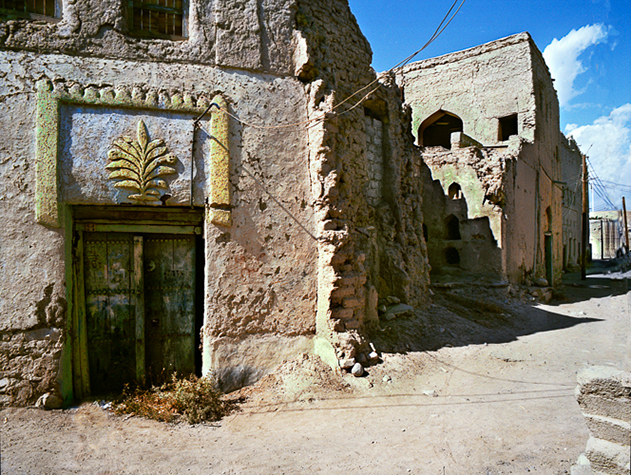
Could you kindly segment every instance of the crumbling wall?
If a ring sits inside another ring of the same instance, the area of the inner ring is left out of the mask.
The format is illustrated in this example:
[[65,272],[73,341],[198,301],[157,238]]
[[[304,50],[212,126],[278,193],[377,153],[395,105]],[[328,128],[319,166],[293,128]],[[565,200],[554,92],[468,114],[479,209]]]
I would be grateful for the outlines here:
[[519,135],[533,141],[536,117],[531,68],[531,38],[526,32],[462,51],[409,64],[397,71],[397,82],[404,91],[406,101],[413,109],[412,131],[420,144],[418,133],[420,127],[427,118],[439,110],[447,111],[460,117],[463,122],[463,132],[484,145],[498,144],[499,119],[517,113]]
[[[356,357],[361,358],[369,351],[364,330],[376,322],[378,298],[392,296],[414,305],[422,305],[428,282],[426,252],[423,238],[418,155],[412,146],[408,130],[409,111],[403,109],[392,78],[385,78],[338,107],[340,103],[376,78],[370,66],[371,52],[344,0],[317,2],[299,2],[298,25],[307,48],[298,65],[298,74],[308,85],[310,119],[326,116],[325,121],[310,128],[309,136],[312,192],[315,200],[319,237],[319,275],[317,331],[323,340],[332,342],[333,349],[324,342],[318,346],[320,354],[333,366],[340,359]],[[367,137],[373,127],[381,127],[383,161],[381,183],[375,183],[374,146]],[[367,94],[369,100],[356,107],[352,107]]]
[[[90,149],[86,139],[77,147],[71,137],[81,137],[76,121],[63,115],[95,107],[102,113],[88,133],[101,148],[97,130],[106,127],[109,115],[158,117],[166,138],[174,135],[168,120],[193,121],[198,110],[219,94],[227,103],[231,201],[218,211],[231,218],[215,222],[209,218],[215,212],[199,193],[193,196],[193,206],[206,206],[204,288],[203,367],[217,372],[228,388],[251,383],[284,358],[313,348],[315,334],[317,350],[334,366],[340,358],[367,353],[366,329],[378,320],[377,305],[379,297],[393,297],[418,307],[424,303],[429,273],[422,231],[420,159],[409,133],[410,111],[403,108],[393,78],[383,78],[370,95],[368,90],[342,106],[335,105],[376,78],[370,66],[371,50],[344,0],[298,1],[286,0],[192,1],[186,40],[132,38],[120,2],[79,0],[64,3],[61,21],[0,20],[0,96],[5,112],[0,119],[3,129],[13,133],[0,146],[2,230],[1,263],[4,277],[0,294],[0,403],[31,404],[47,391],[49,407],[73,396],[70,312],[73,307],[73,204],[118,203],[102,186],[96,198],[88,190],[103,178],[102,159],[82,162],[89,186],[75,182],[73,151]],[[59,223],[37,224],[35,203],[58,204],[42,190],[38,191],[36,132],[38,81],[55,94],[76,99],[72,107],[61,107],[61,155],[68,156],[57,183],[48,183],[59,193]],[[186,204],[185,181],[165,204]],[[373,127],[381,127],[381,141],[373,142],[368,117]],[[365,95],[368,101],[352,108]],[[192,149],[186,156],[195,161]]]
[[563,188],[562,192],[563,210],[562,214],[563,258],[564,268],[569,270],[579,265],[582,220],[582,161],[581,152],[573,138],[566,138],[563,133],[559,131],[559,159],[561,163]]
[[[279,124],[303,124],[307,117],[307,97],[303,83],[286,74],[293,70],[295,8],[294,2],[195,2],[187,41],[141,39],[126,37],[120,3],[79,1],[65,3],[64,15],[60,23],[20,20],[0,21],[0,98],[4,112],[0,118],[1,128],[9,134],[0,146],[0,207],[2,214],[0,261],[3,278],[0,294],[0,404],[32,404],[49,391],[48,405],[72,396],[72,375],[68,308],[71,300],[72,223],[63,210],[74,204],[94,204],[110,197],[64,193],[64,181],[57,183],[61,189],[60,228],[42,226],[36,222],[36,152],[37,82],[44,79],[53,88],[83,97],[88,108],[104,94],[155,99],[155,104],[144,110],[143,105],[96,109],[106,114],[149,113],[171,120],[167,109],[185,97],[194,104],[221,94],[227,102],[229,111],[245,123],[229,120],[231,208],[232,226],[207,223],[204,232],[206,252],[205,287],[204,366],[246,382],[258,377],[285,357],[310,349],[315,327],[317,272],[317,251],[305,126],[277,129]],[[106,172],[87,161],[94,183],[107,178]],[[245,17],[261,26],[243,35],[239,29]],[[196,115],[188,113],[181,119],[192,122]],[[220,36],[215,30],[219,24],[224,30]],[[238,69],[218,68],[213,63]]]
[[580,456],[578,462],[572,468],[572,475],[624,475],[630,473],[631,449],[631,374],[608,367],[596,367],[587,367],[580,371],[577,378],[578,384],[575,392],[579,406],[584,417],[590,434],[585,453]]
[[[528,279],[546,278],[548,274],[547,259],[551,262],[551,284],[560,281],[563,259],[562,222],[561,169],[558,150],[559,118],[558,103],[549,72],[541,54],[528,34],[522,33],[463,51],[407,65],[397,71],[397,81],[413,111],[412,129],[418,144],[422,145],[421,129],[434,120],[439,121],[436,114],[443,111],[462,119],[461,143],[464,136],[479,143],[478,148],[484,149],[484,161],[488,161],[490,167],[479,181],[480,189],[476,192],[469,190],[469,194],[494,196],[496,189],[501,193],[488,201],[497,205],[489,217],[494,234],[502,251],[502,273],[513,282],[522,282]],[[477,169],[478,165],[463,164],[457,172],[467,176],[465,181],[475,183],[473,170],[464,171],[468,166]],[[552,247],[552,258],[546,257],[546,242]],[[497,161],[494,156],[509,155],[511,160]],[[439,166],[436,162],[432,168],[433,174],[437,173]],[[454,175],[457,171],[451,168],[443,173]],[[503,163],[498,168],[494,163]]]
[[[450,265],[446,256],[447,248],[453,248],[458,252],[459,262],[451,267],[451,272],[457,269],[470,273],[483,274],[500,278],[504,275],[502,256],[503,208],[505,204],[505,162],[515,158],[508,153],[474,147],[447,149],[440,147],[424,149],[422,157],[430,172],[425,175],[423,196],[425,205],[425,223],[427,227],[429,256],[433,272],[438,274],[448,269]],[[460,230],[458,239],[450,239],[446,229],[446,220],[453,216],[458,219]],[[460,197],[449,198],[449,188],[455,184],[461,188]],[[433,180],[435,184],[427,187],[427,180]]]

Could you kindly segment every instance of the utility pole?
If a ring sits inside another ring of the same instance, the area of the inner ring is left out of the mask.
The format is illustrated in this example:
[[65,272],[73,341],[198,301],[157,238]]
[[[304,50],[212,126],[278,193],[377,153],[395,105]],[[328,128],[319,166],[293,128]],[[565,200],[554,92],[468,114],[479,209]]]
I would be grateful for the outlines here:
[[589,211],[588,206],[588,172],[586,160],[586,155],[582,154],[582,187],[583,191],[582,204],[582,248],[581,271],[581,280],[586,280],[587,251],[589,244],[589,219],[588,215]]
[[625,197],[623,195],[622,199],[623,213],[623,218],[625,234],[626,248],[627,254],[629,251],[629,240],[628,221],[626,207]]

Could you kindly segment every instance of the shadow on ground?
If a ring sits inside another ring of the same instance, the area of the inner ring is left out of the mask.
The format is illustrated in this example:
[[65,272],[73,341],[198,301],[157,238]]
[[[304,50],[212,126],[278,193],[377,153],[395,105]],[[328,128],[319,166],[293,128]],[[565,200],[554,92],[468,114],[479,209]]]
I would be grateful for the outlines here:
[[[431,302],[428,307],[412,315],[382,322],[371,334],[371,339],[380,351],[405,353],[411,351],[436,350],[443,347],[454,347],[488,343],[504,343],[515,341],[518,337],[543,332],[563,329],[583,324],[598,324],[601,319],[578,315],[564,315],[544,309],[536,303],[509,297],[508,287],[487,287],[467,283],[450,287],[437,287]],[[589,275],[585,281],[580,279],[580,274],[566,274],[563,285],[554,290],[555,301],[550,302],[550,306],[624,294],[628,292],[628,282],[626,274],[600,274]],[[599,272],[600,268],[596,267],[591,272]]]

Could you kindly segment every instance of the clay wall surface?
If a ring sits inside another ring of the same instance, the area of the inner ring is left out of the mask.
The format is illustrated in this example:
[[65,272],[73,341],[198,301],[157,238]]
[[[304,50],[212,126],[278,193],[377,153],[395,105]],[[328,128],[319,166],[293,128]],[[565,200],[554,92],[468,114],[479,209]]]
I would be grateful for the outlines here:
[[[420,158],[409,132],[410,116],[391,77],[383,77],[366,104],[339,103],[377,77],[370,67],[371,51],[345,1],[191,1],[186,39],[142,39],[131,36],[120,2],[66,1],[59,21],[0,18],[0,96],[5,112],[0,119],[8,138],[0,145],[0,205],[3,221],[0,255],[3,277],[0,305],[0,404],[31,404],[44,395],[43,405],[56,406],[76,390],[77,354],[75,318],[78,293],[73,264],[77,239],[74,215],[80,206],[119,205],[132,199],[108,178],[106,155],[119,136],[140,137],[142,126],[150,140],[162,139],[176,159],[167,177],[169,196],[161,195],[167,207],[192,207],[203,213],[204,263],[202,346],[203,371],[215,370],[229,388],[251,383],[283,359],[314,348],[333,366],[343,357],[361,357],[369,351],[366,330],[378,320],[377,299],[393,296],[413,306],[424,305],[428,280],[428,267],[422,230]],[[192,121],[217,100],[230,117],[212,107],[196,129]],[[381,138],[372,130],[381,127]]]
[[212,0],[188,1],[188,27],[183,40],[145,39],[131,36],[132,24],[127,14],[126,3],[118,0],[75,0],[62,2],[62,11],[59,18],[48,21],[39,20],[11,19],[0,24],[0,43],[7,49],[45,53],[60,53],[93,58],[101,58],[200,64],[268,72],[280,75],[287,75],[293,72],[294,26],[297,7],[296,0],[248,0],[237,2],[226,0]]
[[536,108],[531,63],[530,37],[526,32],[470,49],[410,64],[397,71],[397,82],[404,91],[406,99],[413,111],[412,131],[420,145],[418,130],[424,120],[440,109],[459,116],[463,122],[463,132],[484,145],[493,145],[499,142],[498,131],[500,118],[518,113],[518,134],[528,140],[533,140],[536,120]]
[[[558,103],[548,70],[540,53],[526,32],[463,51],[411,64],[397,71],[397,81],[413,111],[412,130],[419,145],[423,145],[422,132],[440,110],[462,119],[459,142],[465,146],[473,144],[482,159],[463,161],[455,150],[452,134],[451,159],[436,160],[431,147],[423,152],[434,179],[439,179],[446,186],[458,176],[465,182],[469,219],[487,216],[502,255],[501,266],[503,276],[514,282],[521,282],[528,278],[546,277],[546,232],[551,237],[553,282],[559,281],[563,262],[562,253],[561,167],[558,149],[559,120]],[[501,118],[514,117],[516,134],[502,136]],[[489,186],[497,190],[496,197],[487,197]],[[473,179],[486,166],[485,178]]]
[[559,158],[561,162],[563,187],[563,209],[562,213],[563,227],[564,263],[567,269],[580,265],[580,255],[582,219],[582,161],[579,148],[573,138],[567,138],[560,131],[559,136]]
[[[141,84],[144,91],[185,91],[194,83],[198,90],[222,94],[229,102],[232,114],[253,122],[275,124],[278,117],[290,122],[302,122],[306,116],[306,99],[302,85],[296,80],[192,66],[146,63],[141,65],[119,60],[77,58],[53,55],[33,56],[27,53],[4,52],[2,60],[10,72],[4,78],[2,90],[15,91],[4,98],[3,130],[18,130],[17,135],[3,144],[5,179],[3,183],[3,270],[5,275],[2,308],[2,330],[13,339],[20,331],[44,328],[43,339],[64,329],[66,303],[64,229],[50,229],[37,223],[34,214],[36,181],[34,140],[36,107],[35,81],[44,77],[54,81],[59,88],[73,84],[91,84],[96,80],[123,90]],[[229,134],[232,198],[232,226],[206,225],[205,233],[207,262],[206,345],[229,347],[228,341],[269,334],[292,338],[315,333],[314,311],[317,271],[305,133],[254,129],[232,123]],[[110,192],[104,168],[103,157],[113,141],[111,135],[112,120],[82,117],[93,115],[91,107],[78,105],[61,112],[62,130],[69,145],[59,153],[63,164],[67,156],[70,163],[61,169],[62,200],[67,204],[111,204],[117,198]],[[178,153],[178,144],[170,135],[178,130],[175,118],[167,116],[163,125],[157,120],[166,114],[140,109],[150,130],[170,145],[173,153]],[[99,107],[99,114],[118,118],[125,123],[118,131],[133,134],[138,117],[121,109]],[[188,175],[190,154],[190,140],[180,146],[179,160],[184,168],[179,175],[184,181]],[[8,377],[31,376],[27,365],[12,367],[18,360],[13,359]],[[188,133],[192,133],[193,114],[183,114],[178,118]],[[91,157],[81,170],[73,157]],[[61,357],[52,339],[48,350]],[[187,204],[187,195],[181,200],[175,199],[172,204]],[[260,116],[266,109],[275,111],[274,115]],[[175,198],[178,190],[176,182],[171,188]],[[203,206],[203,198],[197,198],[194,204]],[[187,182],[180,189],[189,190]]]

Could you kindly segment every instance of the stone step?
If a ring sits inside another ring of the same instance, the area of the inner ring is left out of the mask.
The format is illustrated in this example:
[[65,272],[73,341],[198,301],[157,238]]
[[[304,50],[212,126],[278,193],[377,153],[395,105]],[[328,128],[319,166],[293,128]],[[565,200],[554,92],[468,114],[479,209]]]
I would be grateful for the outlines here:
[[607,417],[588,414],[584,414],[587,425],[591,436],[597,438],[623,445],[629,445],[631,438],[631,424],[618,419]]
[[600,472],[610,475],[629,475],[631,468],[631,449],[629,445],[625,445],[617,444],[600,439],[592,437],[588,440],[585,453],[591,464],[592,469],[595,473]]
[[579,394],[577,398],[581,411],[586,415],[591,415],[609,417],[613,417],[625,421],[631,421],[631,399],[620,397],[622,398],[612,399],[598,395],[588,394]]

